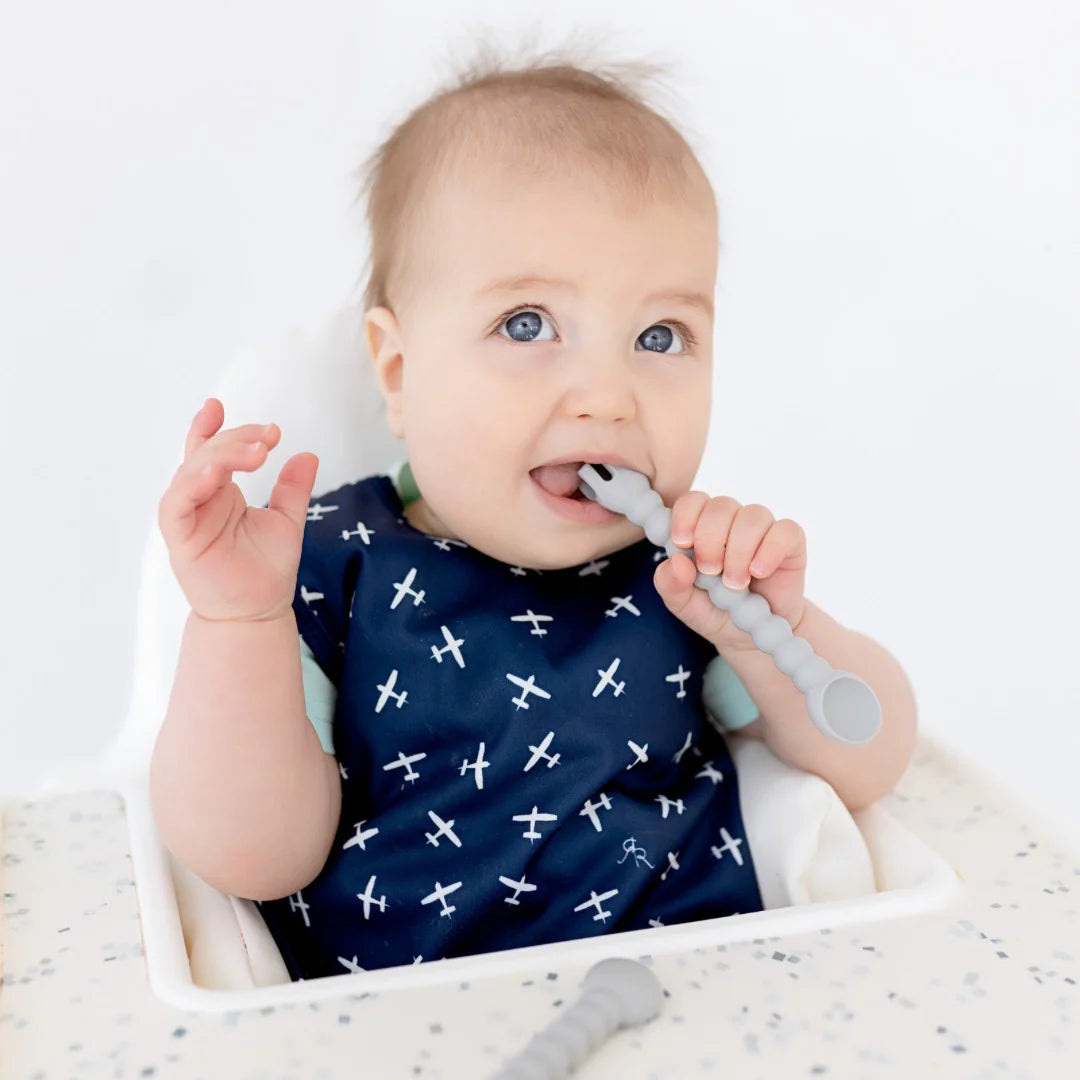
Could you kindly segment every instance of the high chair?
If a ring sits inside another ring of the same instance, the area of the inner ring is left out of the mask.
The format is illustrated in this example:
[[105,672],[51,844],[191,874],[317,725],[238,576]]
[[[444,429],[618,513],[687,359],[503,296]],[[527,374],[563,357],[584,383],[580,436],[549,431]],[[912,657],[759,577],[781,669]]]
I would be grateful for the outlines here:
[[[171,572],[156,518],[150,523],[138,597],[136,655],[126,723],[100,762],[53,777],[37,796],[1,796],[3,901],[0,929],[0,1077],[76,1076],[263,1077],[480,1077],[489,1075],[577,995],[583,974],[601,957],[630,957],[650,965],[664,986],[665,1004],[657,1020],[615,1035],[579,1068],[582,1078],[682,1078],[713,1073],[743,1077],[1078,1076],[1080,933],[1074,896],[1080,862],[1013,794],[941,742],[922,733],[911,766],[894,791],[871,807],[850,814],[827,782],[779,761],[761,741],[734,733],[726,736],[738,771],[744,823],[766,910],[732,917],[292,983],[254,903],[220,894],[172,859],[157,836],[149,806],[147,774],[153,741],[166,708],[188,604]],[[312,500],[347,481],[395,467],[406,450],[387,430],[361,331],[361,311],[348,303],[318,326],[235,358],[215,393],[225,404],[225,425],[276,421],[282,441],[258,472],[233,474],[251,505],[264,505],[283,461],[303,449],[321,460]]]

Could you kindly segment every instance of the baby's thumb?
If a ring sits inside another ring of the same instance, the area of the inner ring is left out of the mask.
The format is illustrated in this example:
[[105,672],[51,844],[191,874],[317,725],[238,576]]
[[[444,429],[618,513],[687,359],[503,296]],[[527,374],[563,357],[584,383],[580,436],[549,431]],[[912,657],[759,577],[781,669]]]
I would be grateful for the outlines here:
[[271,492],[268,507],[283,513],[302,531],[306,521],[309,503],[319,463],[318,457],[314,453],[303,452],[290,457],[282,467],[275,485]]
[[658,565],[654,575],[654,583],[665,604],[677,615],[692,596],[697,570],[692,560],[678,551]]

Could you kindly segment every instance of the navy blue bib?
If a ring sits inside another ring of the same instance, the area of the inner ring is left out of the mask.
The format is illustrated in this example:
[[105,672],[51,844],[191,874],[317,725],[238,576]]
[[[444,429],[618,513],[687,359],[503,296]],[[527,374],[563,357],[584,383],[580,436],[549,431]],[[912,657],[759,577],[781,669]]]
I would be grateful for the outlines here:
[[338,690],[333,736],[342,779],[342,814],[333,849],[320,875],[298,894],[259,905],[293,979],[388,967],[759,910],[762,905],[740,811],[737,778],[723,736],[708,719],[701,698],[702,676],[716,649],[667,611],[651,580],[663,551],[646,539],[584,565],[542,572],[509,566],[463,543],[422,533],[411,525],[389,476],[375,475],[322,495],[309,508],[293,606],[301,634]]

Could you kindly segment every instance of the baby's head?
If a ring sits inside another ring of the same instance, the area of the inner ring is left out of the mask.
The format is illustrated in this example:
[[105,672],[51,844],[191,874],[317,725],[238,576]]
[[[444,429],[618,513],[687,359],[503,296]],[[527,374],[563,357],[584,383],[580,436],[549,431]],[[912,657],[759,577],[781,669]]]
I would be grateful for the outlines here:
[[668,505],[690,487],[703,454],[711,408],[713,306],[718,246],[716,202],[708,179],[682,134],[629,90],[624,73],[645,72],[645,66],[620,65],[616,77],[557,62],[468,74],[414,111],[369,158],[367,179],[372,269],[364,299],[367,340],[392,433],[404,439],[420,499],[409,507],[409,520],[423,531],[462,540],[502,562],[541,570],[573,566],[634,543],[643,531],[620,516],[583,521],[554,492],[575,490],[580,462],[615,462],[643,472]]

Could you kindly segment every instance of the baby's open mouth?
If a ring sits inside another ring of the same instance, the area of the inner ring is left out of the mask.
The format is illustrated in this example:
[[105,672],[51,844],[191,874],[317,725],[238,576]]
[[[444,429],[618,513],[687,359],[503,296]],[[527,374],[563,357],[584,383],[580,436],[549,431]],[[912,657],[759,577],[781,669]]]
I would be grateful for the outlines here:
[[545,465],[533,469],[529,472],[537,484],[550,494],[560,497],[578,499],[586,499],[580,488],[581,481],[577,472],[585,462],[569,462],[556,465]]

